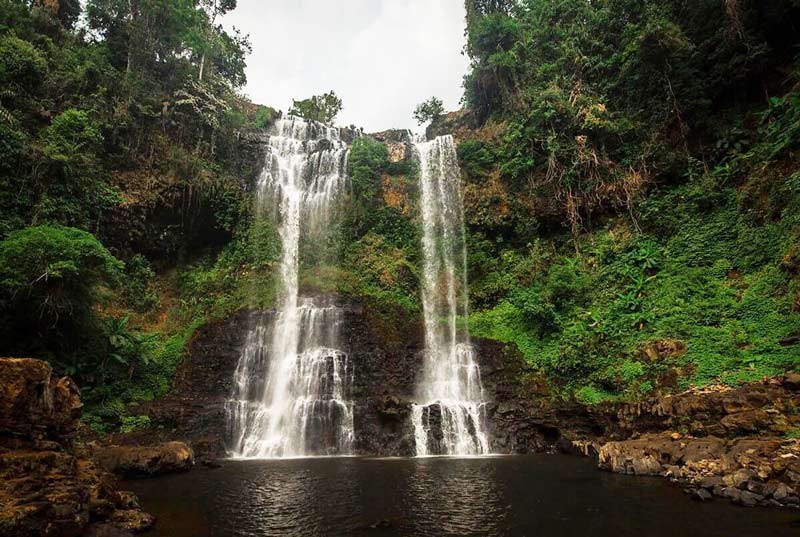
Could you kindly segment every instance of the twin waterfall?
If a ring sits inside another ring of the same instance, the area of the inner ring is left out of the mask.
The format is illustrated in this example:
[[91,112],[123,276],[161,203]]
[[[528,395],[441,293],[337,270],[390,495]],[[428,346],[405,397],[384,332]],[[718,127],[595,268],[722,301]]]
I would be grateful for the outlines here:
[[459,322],[466,323],[468,312],[468,293],[466,271],[466,251],[461,181],[455,144],[452,136],[442,136],[432,141],[416,144],[420,165],[420,187],[423,228],[423,271],[422,294],[425,328],[425,357],[421,380],[418,386],[418,397],[421,402],[411,407],[417,455],[480,455],[489,453],[489,444],[485,426],[485,405],[479,367],[476,362],[466,326],[459,327]]
[[[279,270],[279,290],[276,312],[255,313],[236,369],[232,394],[226,405],[229,433],[229,452],[233,458],[250,459],[354,454],[354,407],[351,395],[355,370],[339,342],[344,313],[332,298],[300,296],[300,268],[324,252],[341,203],[349,187],[347,172],[348,149],[337,129],[297,118],[279,119],[270,132],[265,164],[258,183],[256,219],[276,221],[282,246]],[[417,403],[411,413],[417,455],[478,455],[490,453],[485,424],[485,405],[479,370],[465,325],[467,314],[466,252],[460,175],[453,137],[447,136],[415,145],[420,164],[423,267],[422,296],[425,326],[425,357],[418,383]]]
[[319,249],[323,248],[337,205],[347,186],[347,146],[339,137],[339,130],[299,119],[290,118],[277,121],[271,134],[264,167],[259,180],[257,218],[276,217],[282,246],[278,308],[274,315],[260,315],[253,322],[235,374],[233,395],[227,406],[231,454],[236,458],[265,458],[352,454],[354,437],[353,406],[350,397],[354,372],[346,354],[337,348],[343,311],[328,300],[299,296],[300,242],[308,240]]

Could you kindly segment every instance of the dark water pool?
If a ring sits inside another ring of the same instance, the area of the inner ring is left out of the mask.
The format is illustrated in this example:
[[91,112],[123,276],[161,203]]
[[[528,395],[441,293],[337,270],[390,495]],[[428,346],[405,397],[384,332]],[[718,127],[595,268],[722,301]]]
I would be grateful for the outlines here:
[[191,473],[125,484],[139,495],[144,508],[158,517],[157,529],[149,535],[172,537],[294,536],[415,536],[658,537],[701,536],[705,537],[800,536],[800,512],[737,508],[722,501],[697,503],[664,480],[656,478],[634,478],[597,471],[589,461],[573,457],[541,455],[474,459],[308,459],[256,462],[228,462],[216,470],[199,469]]

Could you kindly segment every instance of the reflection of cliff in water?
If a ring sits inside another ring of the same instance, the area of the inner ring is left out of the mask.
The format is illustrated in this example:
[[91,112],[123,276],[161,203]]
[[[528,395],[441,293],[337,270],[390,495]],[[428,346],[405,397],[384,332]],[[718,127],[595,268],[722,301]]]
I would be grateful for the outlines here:
[[145,509],[154,513],[160,520],[152,537],[195,537],[202,534],[217,537],[285,536],[290,537],[339,537],[343,536],[418,537],[466,536],[495,537],[541,536],[546,537],[663,537],[689,536],[718,537],[788,537],[796,534],[796,512],[753,509],[746,512],[725,502],[697,503],[663,479],[634,477],[598,472],[591,461],[574,457],[538,455],[517,457],[368,459],[352,458],[227,462],[222,469],[210,471],[198,470],[185,474],[127,484],[139,495]]

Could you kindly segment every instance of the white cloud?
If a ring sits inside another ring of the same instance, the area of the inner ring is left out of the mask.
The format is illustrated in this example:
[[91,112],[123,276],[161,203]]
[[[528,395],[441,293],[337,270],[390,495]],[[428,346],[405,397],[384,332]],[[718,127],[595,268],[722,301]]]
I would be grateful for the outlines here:
[[245,92],[256,102],[287,110],[293,98],[304,98],[334,89],[343,100],[344,109],[337,121],[341,124],[356,124],[371,132],[392,128],[417,128],[412,118],[413,108],[420,102],[434,95],[444,100],[448,109],[457,109],[462,93],[461,82],[469,63],[461,53],[464,45],[464,0],[239,0],[237,9],[225,17],[225,27],[235,26],[252,37],[253,53],[248,59],[248,83]]

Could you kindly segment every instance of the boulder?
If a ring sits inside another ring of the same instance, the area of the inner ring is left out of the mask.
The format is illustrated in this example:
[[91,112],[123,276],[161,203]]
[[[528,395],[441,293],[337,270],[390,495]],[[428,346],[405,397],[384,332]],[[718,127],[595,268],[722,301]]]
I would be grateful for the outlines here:
[[800,391],[800,373],[788,373],[783,379],[782,383],[784,387],[790,390],[795,391]]
[[184,442],[170,442],[154,446],[118,446],[96,447],[93,452],[94,457],[101,467],[108,471],[128,478],[149,477],[171,473],[188,471],[194,464],[194,454],[191,448]]
[[68,378],[56,379],[52,377],[52,369],[48,363],[35,359],[0,358],[0,434],[25,439],[65,441],[74,434],[81,411],[80,395],[76,385]]
[[800,484],[800,471],[794,472],[795,465],[800,466],[800,441],[775,438],[737,438],[728,440],[714,437],[697,438],[666,432],[658,434],[648,434],[629,440],[606,442],[597,451],[598,466],[602,469],[624,474],[665,476],[688,485],[686,490],[696,497],[710,495],[726,497],[735,503],[746,506],[763,505],[771,506],[775,505],[790,506],[800,503],[795,491]]
[[118,510],[113,513],[111,520],[114,526],[130,532],[137,533],[145,531],[151,528],[155,523],[155,517],[147,513],[137,510]]
[[707,501],[713,498],[712,494],[708,490],[703,488],[688,491],[691,493],[693,499],[700,501]]

